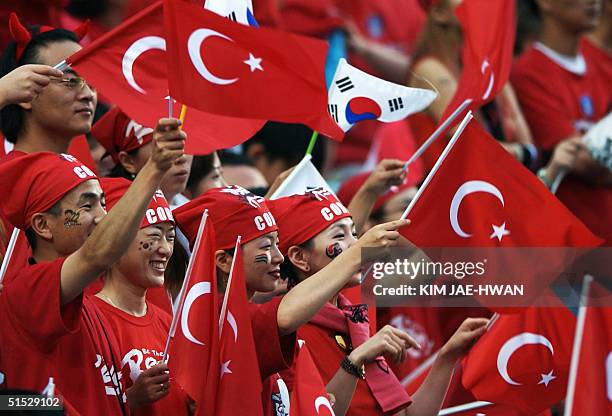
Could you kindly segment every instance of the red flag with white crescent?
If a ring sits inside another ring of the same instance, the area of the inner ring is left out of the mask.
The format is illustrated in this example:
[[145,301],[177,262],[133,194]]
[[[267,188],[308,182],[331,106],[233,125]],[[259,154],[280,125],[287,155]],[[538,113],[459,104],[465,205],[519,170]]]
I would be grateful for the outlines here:
[[303,344],[299,351],[295,366],[295,381],[290,400],[291,406],[291,415],[296,416],[323,416],[334,415],[322,378],[316,367],[306,344]]
[[[139,124],[154,128],[158,119],[169,115],[168,69],[166,55],[166,41],[163,23],[162,2],[157,2],[132,17],[67,59],[67,63],[80,75]],[[186,152],[192,154],[204,154],[239,144],[253,136],[263,125],[266,121],[249,119],[241,119],[203,112],[193,108],[188,108],[183,127],[187,133]],[[176,101],[176,97],[172,97],[173,116],[178,118],[182,103]]]

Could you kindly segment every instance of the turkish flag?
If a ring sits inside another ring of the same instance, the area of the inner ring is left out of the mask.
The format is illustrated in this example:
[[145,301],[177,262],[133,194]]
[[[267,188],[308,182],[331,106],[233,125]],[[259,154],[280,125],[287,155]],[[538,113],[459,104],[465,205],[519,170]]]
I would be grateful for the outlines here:
[[555,307],[529,308],[522,313],[500,316],[488,331],[476,342],[462,362],[463,373],[462,380],[463,385],[472,392],[477,399],[512,406],[527,414],[537,414],[564,399],[566,391],[576,319],[572,313],[557,300]]
[[[71,67],[139,124],[154,128],[159,118],[168,117],[169,107],[168,72],[166,54],[166,43],[163,24],[163,8],[161,2],[157,2],[132,17],[67,59]],[[265,120],[240,119],[202,112],[194,108],[188,108],[183,128],[189,136],[186,145],[186,152],[192,154],[205,154],[216,150],[234,146],[252,137],[263,125]],[[173,100],[173,116],[178,118],[182,104]]]
[[[586,309],[583,337],[581,342],[573,397],[568,397],[565,404],[572,407],[566,411],[565,415],[570,416],[603,414],[612,415],[612,335],[610,331],[612,327],[612,307],[609,306],[612,295],[610,291],[596,283],[592,283],[589,297],[590,305]],[[600,306],[595,306],[596,302],[600,302]]]
[[181,293],[175,307],[171,331],[176,330],[170,345],[169,358],[170,375],[197,404],[199,410],[204,408],[205,414],[211,414],[213,401],[208,399],[207,392],[215,390],[217,377],[206,375],[217,374],[219,339],[218,325],[219,321],[215,258],[215,239],[212,221],[208,219],[201,234],[196,241]]
[[295,370],[295,381],[293,390],[290,399],[292,416],[315,416],[334,415],[323,381],[313,361],[310,353],[305,342],[301,347],[298,354]]
[[506,83],[509,77],[513,56],[513,50],[515,35],[515,1],[464,0],[455,10],[462,29],[464,44],[462,54],[462,72],[455,95],[447,107],[441,120],[445,120],[449,115],[467,99],[473,100],[467,109],[476,109],[493,99]]
[[325,80],[325,67],[327,46],[325,42],[281,31],[265,28],[254,28],[236,23],[194,5],[177,0],[164,0],[164,15],[168,43],[169,81],[171,94],[189,106],[217,114],[239,117],[268,119],[281,122],[302,123],[332,138],[342,139],[343,132],[327,112],[327,90]]
[[262,386],[256,351],[254,343],[245,282],[242,249],[239,245],[235,252],[234,263],[226,291],[223,308],[221,312],[222,320],[220,340],[220,371],[216,374],[213,370],[209,376],[214,378],[217,374],[219,379],[216,397],[216,410],[214,414],[219,416],[248,415],[263,415],[263,407],[261,399]]

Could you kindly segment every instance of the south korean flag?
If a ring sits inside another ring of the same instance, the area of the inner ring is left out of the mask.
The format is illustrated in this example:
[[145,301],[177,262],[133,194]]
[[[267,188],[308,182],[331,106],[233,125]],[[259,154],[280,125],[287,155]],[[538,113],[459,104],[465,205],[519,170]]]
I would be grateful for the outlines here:
[[260,26],[254,18],[252,0],[206,0],[205,3],[204,8],[235,22],[245,25],[257,27]]
[[394,122],[427,108],[437,96],[436,92],[427,89],[411,88],[392,83],[372,76],[352,66],[344,59],[340,59],[331,85],[328,92],[328,110],[331,116],[344,132],[348,131],[356,122],[373,119],[385,122]]

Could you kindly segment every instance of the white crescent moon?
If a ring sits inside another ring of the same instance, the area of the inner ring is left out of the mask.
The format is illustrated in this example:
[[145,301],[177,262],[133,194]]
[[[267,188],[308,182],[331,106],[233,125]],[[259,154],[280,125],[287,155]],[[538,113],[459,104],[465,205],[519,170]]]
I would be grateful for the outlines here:
[[315,403],[315,408],[318,415],[319,413],[320,407],[322,406],[326,408],[330,411],[332,415],[335,415],[328,398],[323,396],[320,396],[316,398]]
[[463,238],[469,238],[471,235],[462,230],[458,222],[458,212],[463,198],[472,193],[479,192],[485,192],[494,195],[501,203],[504,207],[504,201],[503,196],[499,190],[493,185],[487,182],[478,180],[475,180],[466,182],[459,187],[454,196],[451,203],[449,213],[451,226],[456,234]]
[[210,282],[199,282],[192,286],[186,296],[181,314],[181,329],[188,340],[196,344],[204,345],[204,343],[196,339],[192,334],[190,330],[188,325],[188,321],[190,309],[194,301],[200,296],[211,292],[211,287]]
[[[491,71],[489,81],[489,83],[485,92],[482,97],[483,100],[489,99],[488,98],[492,90],[494,83],[494,75],[493,71]],[[486,57],[481,66],[481,73],[484,74],[486,68],[491,66],[490,65],[487,58]]]
[[200,52],[201,46],[204,40],[209,37],[214,36],[222,38],[233,42],[233,40],[225,35],[210,29],[202,28],[194,31],[190,36],[188,40],[188,47],[189,55],[195,68],[203,78],[212,83],[220,85],[227,85],[236,82],[239,78],[227,79],[220,78],[212,74],[205,65]]
[[140,87],[134,79],[133,68],[134,63],[141,54],[149,50],[156,49],[166,51],[166,44],[165,39],[157,36],[148,36],[139,39],[132,44],[126,51],[123,57],[122,66],[123,75],[130,86],[139,92],[145,95],[145,90]]
[[503,345],[498,354],[497,361],[497,369],[503,379],[509,384],[518,386],[523,384],[515,381],[509,376],[507,366],[509,360],[513,353],[523,346],[526,345],[541,344],[547,347],[554,356],[554,349],[550,341],[542,335],[528,332],[525,332],[511,338]]
[[609,401],[612,402],[612,352],[611,350],[607,357],[605,363],[606,374],[607,396]]
[[237,341],[238,329],[236,321],[232,313],[228,310],[227,319],[228,322],[232,329],[234,333],[235,342]]

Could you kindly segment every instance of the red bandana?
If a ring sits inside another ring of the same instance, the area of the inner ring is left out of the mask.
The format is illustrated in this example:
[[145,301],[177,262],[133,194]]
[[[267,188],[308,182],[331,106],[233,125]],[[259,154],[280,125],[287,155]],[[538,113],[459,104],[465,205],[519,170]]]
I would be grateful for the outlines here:
[[39,152],[17,157],[0,164],[0,193],[6,196],[2,202],[1,209],[10,222],[17,228],[24,230],[30,227],[31,219],[34,214],[46,212],[75,187],[88,180],[98,178],[88,167],[71,155],[46,152]]
[[181,230],[188,239],[192,248],[195,241],[201,217],[204,211],[208,209],[210,219],[216,231],[216,249],[228,249],[234,247],[238,234],[242,237],[242,243],[246,243],[268,233],[279,230],[275,220],[268,207],[264,198],[255,195],[240,186],[227,186],[229,187],[211,189],[197,198],[182,206],[177,208],[173,211],[176,222]]
[[[153,197],[146,212],[142,222],[139,228],[145,228],[151,225],[166,222],[170,222],[174,223],[174,219],[168,203],[162,192],[158,190]],[[132,182],[123,178],[101,178],[100,181],[101,186],[105,193],[105,197],[107,210],[111,210],[114,205],[120,200],[128,189]]]
[[320,187],[302,194],[290,196],[268,201],[270,209],[276,220],[280,230],[279,235],[280,242],[279,247],[282,254],[286,255],[291,246],[302,244],[315,236],[332,224],[341,219],[351,217],[350,213],[332,193]]

